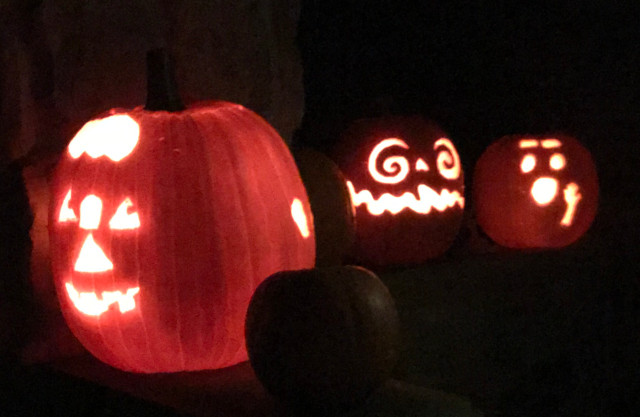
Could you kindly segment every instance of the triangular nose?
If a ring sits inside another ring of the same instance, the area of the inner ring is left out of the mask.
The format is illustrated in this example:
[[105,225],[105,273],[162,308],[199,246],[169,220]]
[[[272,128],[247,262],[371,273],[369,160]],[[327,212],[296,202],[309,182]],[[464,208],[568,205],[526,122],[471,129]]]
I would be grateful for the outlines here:
[[113,265],[104,252],[96,243],[91,233],[89,234],[85,240],[80,251],[79,255],[74,267],[75,271],[93,273],[109,271],[113,269]]
[[428,166],[425,161],[421,158],[419,158],[416,163],[416,171],[427,171],[429,170]]

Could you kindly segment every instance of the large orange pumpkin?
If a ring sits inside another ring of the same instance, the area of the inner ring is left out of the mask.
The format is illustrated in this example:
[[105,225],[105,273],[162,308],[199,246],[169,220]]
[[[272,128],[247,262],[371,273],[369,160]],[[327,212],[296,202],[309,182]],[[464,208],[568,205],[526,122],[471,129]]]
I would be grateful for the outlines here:
[[464,201],[464,184],[463,173],[458,153],[452,142],[438,126],[420,116],[385,116],[355,121],[345,132],[332,155],[346,178],[356,212],[356,241],[354,250],[357,258],[368,265],[383,265],[416,264],[440,255],[452,245],[462,220]]
[[589,152],[575,138],[565,135],[534,136],[530,135],[514,135],[503,137],[489,146],[477,162],[474,173],[473,184],[474,205],[478,224],[497,244],[514,248],[554,248],[569,245],[582,236],[590,226],[596,214],[598,201],[598,181],[595,165]]
[[[85,124],[70,142],[57,167],[52,192],[50,223],[53,271],[59,300],[68,326],[87,349],[104,362],[121,369],[138,372],[166,372],[226,367],[247,359],[243,334],[244,318],[251,295],[259,283],[270,274],[285,269],[309,268],[314,265],[315,248],[312,215],[304,188],[294,162],[283,140],[263,119],[240,105],[223,102],[210,102],[183,109],[170,89],[158,95],[149,94],[146,107],[129,110],[115,109]],[[150,91],[156,90],[155,77],[150,78]],[[173,111],[161,110],[163,102]]]

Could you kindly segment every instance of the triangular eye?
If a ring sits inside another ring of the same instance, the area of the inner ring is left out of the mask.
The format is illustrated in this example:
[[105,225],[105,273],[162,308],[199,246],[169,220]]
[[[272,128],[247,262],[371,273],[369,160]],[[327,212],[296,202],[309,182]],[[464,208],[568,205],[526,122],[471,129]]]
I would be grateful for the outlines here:
[[119,206],[109,223],[110,229],[121,230],[127,230],[136,229],[140,227],[140,222],[138,212],[128,213],[128,209],[133,206],[132,201],[127,197]]
[[69,207],[69,203],[71,198],[71,189],[69,189],[63,201],[60,211],[58,221],[62,223],[63,222],[76,222],[77,218],[73,210]]

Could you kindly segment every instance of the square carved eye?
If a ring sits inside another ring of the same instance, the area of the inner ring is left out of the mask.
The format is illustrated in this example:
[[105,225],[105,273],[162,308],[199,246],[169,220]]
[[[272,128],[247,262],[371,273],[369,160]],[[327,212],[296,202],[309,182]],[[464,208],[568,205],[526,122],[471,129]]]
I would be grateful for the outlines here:
[[118,207],[113,217],[109,222],[110,228],[116,230],[127,230],[136,229],[140,227],[140,222],[138,212],[129,212],[130,207],[134,206],[130,198],[126,198]]

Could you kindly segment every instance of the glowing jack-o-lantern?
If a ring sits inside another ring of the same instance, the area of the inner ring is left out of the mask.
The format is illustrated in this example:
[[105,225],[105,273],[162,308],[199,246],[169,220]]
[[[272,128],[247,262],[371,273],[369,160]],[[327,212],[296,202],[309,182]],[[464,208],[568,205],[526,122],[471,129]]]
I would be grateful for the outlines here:
[[477,222],[492,239],[503,246],[518,248],[543,248],[562,247],[572,243],[585,233],[596,215],[598,196],[598,182],[595,166],[589,152],[573,137],[552,135],[539,137],[527,136],[507,136],[495,142],[486,150],[478,161],[475,169],[473,191]]
[[356,214],[356,236],[355,253],[360,261],[370,265],[415,264],[440,255],[447,250],[454,240],[460,226],[464,205],[464,184],[460,158],[454,145],[436,125],[418,116],[389,116],[375,119],[365,119],[357,121],[346,131],[333,155],[347,180]]
[[67,323],[81,343],[98,358],[114,367],[137,372],[167,372],[225,367],[247,359],[243,333],[245,311],[254,289],[267,276],[281,270],[313,267],[315,248],[312,217],[307,196],[291,154],[278,134],[261,117],[239,105],[223,102],[210,102],[175,111],[138,109],[113,110],[85,124],[72,139],[57,168],[54,179],[49,223],[52,242],[52,262],[58,297]]

